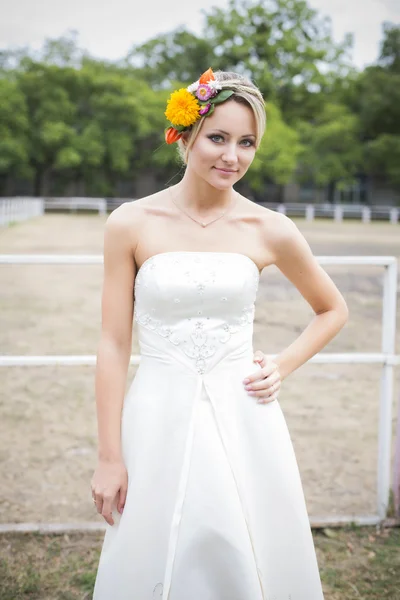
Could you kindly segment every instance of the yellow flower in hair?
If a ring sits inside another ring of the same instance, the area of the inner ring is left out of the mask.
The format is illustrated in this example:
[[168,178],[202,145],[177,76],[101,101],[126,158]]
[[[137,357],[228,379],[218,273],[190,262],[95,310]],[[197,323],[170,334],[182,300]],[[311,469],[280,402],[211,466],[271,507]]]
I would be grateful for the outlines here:
[[175,126],[180,126],[189,127],[197,121],[200,115],[199,114],[200,106],[196,97],[185,88],[181,88],[170,95],[165,113],[164,113],[168,120]]

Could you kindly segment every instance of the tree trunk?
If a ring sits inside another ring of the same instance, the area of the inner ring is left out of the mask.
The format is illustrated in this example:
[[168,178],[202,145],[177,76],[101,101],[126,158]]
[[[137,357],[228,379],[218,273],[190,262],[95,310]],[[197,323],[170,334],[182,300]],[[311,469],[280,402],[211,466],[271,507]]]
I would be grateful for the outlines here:
[[335,199],[335,194],[336,182],[334,181],[330,181],[328,185],[327,195],[328,197],[328,202],[333,203],[334,203]]
[[38,168],[36,168],[34,178],[34,195],[35,197],[39,197],[41,196],[42,182],[42,170]]

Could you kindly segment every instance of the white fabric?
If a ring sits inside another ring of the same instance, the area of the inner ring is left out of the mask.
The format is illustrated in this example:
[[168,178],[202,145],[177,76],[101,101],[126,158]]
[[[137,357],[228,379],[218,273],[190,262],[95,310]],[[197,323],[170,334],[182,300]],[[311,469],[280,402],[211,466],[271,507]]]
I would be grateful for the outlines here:
[[122,444],[129,480],[127,499],[122,517],[114,511],[115,525],[107,527],[95,585],[94,600],[324,600],[314,546],[299,472],[289,433],[279,402],[260,404],[245,391],[242,380],[259,367],[253,362],[252,343],[254,308],[259,279],[258,267],[244,254],[224,252],[164,252],[148,259],[138,271],[135,281],[135,320],[138,326],[141,361],[124,403],[122,422]]

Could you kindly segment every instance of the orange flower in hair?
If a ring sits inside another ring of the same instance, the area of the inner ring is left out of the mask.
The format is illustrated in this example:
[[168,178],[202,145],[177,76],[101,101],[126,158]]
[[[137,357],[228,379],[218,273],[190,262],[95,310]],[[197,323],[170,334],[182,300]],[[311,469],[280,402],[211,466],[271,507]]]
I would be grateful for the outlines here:
[[202,84],[206,84],[211,80],[215,80],[215,77],[211,67],[209,69],[202,74],[199,80],[199,83]]
[[171,144],[179,140],[182,136],[182,134],[178,132],[175,128],[171,127],[169,127],[165,132],[165,140],[167,144]]

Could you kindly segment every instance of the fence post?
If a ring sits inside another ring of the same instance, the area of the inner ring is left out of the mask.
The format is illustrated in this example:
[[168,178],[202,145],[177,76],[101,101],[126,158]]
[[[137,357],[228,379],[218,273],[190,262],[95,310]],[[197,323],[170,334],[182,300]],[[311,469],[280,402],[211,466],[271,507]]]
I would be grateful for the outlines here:
[[399,209],[395,207],[392,207],[390,210],[390,221],[392,224],[396,224],[398,222],[399,214]]
[[[389,501],[392,422],[392,408],[394,369],[393,364],[386,362],[383,366],[381,377],[378,446],[378,471],[377,486],[378,514],[382,519],[386,517]],[[396,260],[386,266],[383,281],[382,322],[382,354],[393,355],[395,351],[396,313],[397,260]]]
[[369,223],[371,220],[371,211],[370,207],[364,206],[362,208],[362,222],[365,223]]
[[399,395],[398,401],[397,416],[397,420],[395,446],[394,468],[393,477],[393,487],[394,509],[396,517],[400,517],[400,393]]
[[107,203],[105,199],[100,199],[99,202],[99,214],[103,215],[106,214]]
[[334,217],[335,221],[340,222],[343,220],[343,209],[342,205],[338,204],[335,204],[334,207]]
[[315,209],[314,205],[310,204],[309,204],[307,205],[306,206],[306,220],[309,221],[313,221],[315,217]]

